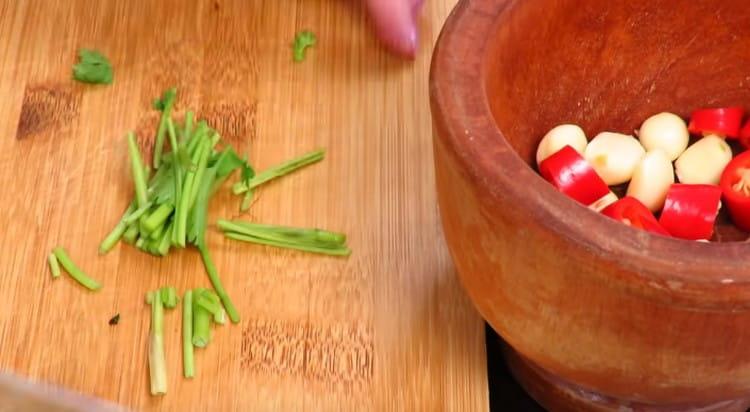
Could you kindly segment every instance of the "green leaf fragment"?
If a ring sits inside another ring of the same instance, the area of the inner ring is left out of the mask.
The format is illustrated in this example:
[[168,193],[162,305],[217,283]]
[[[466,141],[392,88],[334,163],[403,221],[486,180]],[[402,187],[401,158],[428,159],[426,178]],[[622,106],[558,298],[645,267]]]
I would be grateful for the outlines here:
[[295,36],[294,41],[292,45],[293,53],[293,57],[294,61],[299,62],[304,61],[306,56],[306,49],[315,45],[316,45],[317,41],[316,35],[312,32],[308,30],[304,30],[299,32]]
[[102,54],[95,50],[81,48],[78,52],[79,62],[73,66],[73,78],[78,81],[93,84],[111,84],[113,81],[113,70],[110,61]]

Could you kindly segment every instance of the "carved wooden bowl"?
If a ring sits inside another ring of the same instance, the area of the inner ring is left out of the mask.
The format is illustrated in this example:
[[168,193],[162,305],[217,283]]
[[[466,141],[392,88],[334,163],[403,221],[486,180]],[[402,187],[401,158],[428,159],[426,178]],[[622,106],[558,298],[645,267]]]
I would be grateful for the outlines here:
[[[431,89],[437,186],[446,238],[464,286],[480,312],[507,342],[512,369],[533,396],[552,410],[660,410],[744,411],[750,400],[750,243],[734,241],[748,236],[726,236],[710,244],[658,237],[628,227],[593,212],[556,192],[532,168],[536,145],[547,130],[560,123],[579,123],[590,137],[603,130],[632,133],[647,116],[665,110],[687,116],[692,109],[709,106],[750,105],[750,6],[745,0],[639,0],[617,1],[587,0],[462,0],[445,25],[433,58]],[[719,228],[718,233],[735,233],[727,226]]]

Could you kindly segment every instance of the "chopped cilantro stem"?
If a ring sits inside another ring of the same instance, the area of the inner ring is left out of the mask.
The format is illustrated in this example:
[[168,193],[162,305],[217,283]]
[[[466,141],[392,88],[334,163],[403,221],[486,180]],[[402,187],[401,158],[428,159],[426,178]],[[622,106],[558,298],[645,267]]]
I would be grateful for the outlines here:
[[167,393],[167,380],[166,361],[164,348],[163,329],[164,308],[162,300],[159,295],[159,291],[149,292],[147,299],[151,305],[151,328],[149,344],[150,391],[152,395],[162,395]]
[[224,325],[226,323],[226,319],[227,317],[226,312],[223,307],[222,307],[218,313],[214,314],[213,321],[218,324]]
[[236,232],[241,234],[273,240],[312,244],[318,246],[343,246],[347,240],[345,234],[318,229],[299,228],[283,226],[253,223],[235,220],[236,221],[219,220],[216,225],[224,231]]
[[54,253],[50,253],[48,256],[48,262],[53,279],[54,278],[56,278],[60,277],[61,273],[60,266],[57,258]]
[[183,142],[191,141],[190,140],[193,129],[194,117],[194,113],[191,111],[187,111],[186,115],[185,116],[185,121],[183,135]]
[[211,332],[210,325],[212,318],[211,313],[201,306],[193,304],[193,326],[192,343],[194,346],[202,348],[208,345],[211,338]]
[[138,221],[146,212],[148,212],[153,205],[153,202],[147,202],[144,206],[139,208],[130,214],[123,218],[123,223],[128,224]]
[[222,284],[215,266],[205,245],[199,245],[198,248],[200,252],[208,275],[214,289],[223,304],[232,323],[237,323],[241,320],[239,314]]
[[125,232],[122,237],[125,242],[131,244],[133,244],[137,239],[139,232],[138,222],[135,222],[130,224],[130,225]]
[[136,200],[138,208],[142,208],[148,203],[147,190],[147,183],[145,177],[144,167],[139,148],[138,147],[134,133],[130,132],[127,136],[128,141],[128,145],[131,162],[132,173],[135,186]]
[[53,252],[60,264],[71,277],[83,286],[90,290],[95,291],[101,288],[101,284],[84,273],[71,259],[64,249],[58,247],[53,250]]
[[176,307],[179,301],[177,294],[176,287],[163,287],[159,289],[160,298],[165,307],[171,309]]
[[347,256],[351,254],[351,250],[343,246],[336,246],[324,247],[307,245],[260,238],[234,232],[225,232],[225,236],[231,239],[281,248],[293,249],[308,252],[336,256]]
[[204,176],[210,154],[215,144],[213,142],[209,142],[205,144],[205,146],[199,157],[198,162],[197,169],[195,173],[195,177],[191,189],[188,202],[188,210],[192,208],[195,203],[201,184],[202,180]]
[[160,108],[162,112],[157,132],[154,150],[153,164],[155,169],[158,169],[161,164],[161,157],[163,152],[165,133],[167,132],[168,124],[168,120],[171,119],[171,113],[176,97],[176,88],[172,88],[167,90],[159,103]]
[[147,217],[143,220],[143,226],[147,231],[151,232],[155,231],[158,227],[162,226],[173,212],[174,208],[171,204],[166,203],[162,204]]
[[183,297],[183,310],[182,315],[183,333],[182,337],[183,349],[183,371],[185,378],[193,378],[195,373],[194,370],[194,350],[192,341],[193,333],[193,291],[187,290]]
[[[175,198],[175,205],[180,205],[182,198],[183,185],[182,181],[183,181],[182,169],[178,167],[175,167],[174,172]],[[174,218],[175,222],[175,226],[172,232],[172,245],[180,246],[178,235],[177,223],[181,218],[181,214],[185,212],[178,206],[175,211]]]
[[233,194],[239,194],[244,193],[273,179],[286,175],[306,166],[317,162],[325,158],[325,150],[321,149],[306,154],[297,158],[284,162],[271,168],[259,173],[248,182],[239,182],[233,185]]
[[185,246],[187,237],[187,223],[191,208],[191,197],[194,201],[193,191],[197,197],[200,181],[196,181],[196,177],[199,171],[203,175],[210,150],[209,141],[204,140],[201,144],[196,154],[197,158],[198,168],[187,172],[181,198],[178,208],[179,212],[177,215],[177,241],[180,246]]
[[158,244],[157,249],[157,254],[162,256],[166,256],[172,244],[171,239],[172,233],[174,226],[173,222],[170,222],[166,227]]
[[126,231],[128,227],[128,223],[126,220],[135,210],[135,204],[131,203],[123,215],[123,216],[113,229],[105,238],[100,245],[99,250],[99,254],[104,254],[111,250],[116,244]]
[[[195,304],[202,307],[206,310],[211,313],[212,316],[217,316],[223,309],[220,301],[218,297],[211,291],[206,289],[199,294],[194,296]],[[212,295],[216,298],[214,299],[209,295]]]

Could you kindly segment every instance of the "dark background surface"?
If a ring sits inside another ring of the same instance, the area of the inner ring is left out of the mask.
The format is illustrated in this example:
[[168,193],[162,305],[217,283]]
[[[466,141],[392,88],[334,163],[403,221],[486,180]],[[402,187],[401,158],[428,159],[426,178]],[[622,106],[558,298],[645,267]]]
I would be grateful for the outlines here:
[[492,329],[489,325],[485,325],[487,354],[490,407],[490,411],[515,412],[545,412],[545,410],[534,401],[531,397],[526,394],[522,388],[513,378],[505,363],[502,353],[502,340]]

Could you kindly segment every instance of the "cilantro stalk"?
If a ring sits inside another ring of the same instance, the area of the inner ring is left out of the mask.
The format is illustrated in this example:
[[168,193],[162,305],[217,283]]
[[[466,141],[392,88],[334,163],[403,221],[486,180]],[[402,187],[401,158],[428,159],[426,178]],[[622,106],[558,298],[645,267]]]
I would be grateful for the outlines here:
[[325,155],[325,150],[321,149],[303,155],[297,158],[289,160],[259,173],[247,182],[239,182],[233,185],[233,194],[241,194],[246,192],[269,181],[288,174],[308,165],[315,163],[324,159]]
[[99,253],[104,254],[111,250],[125,233],[127,229],[129,224],[126,220],[135,210],[135,204],[131,203],[123,215],[121,219],[109,234],[105,238],[100,245],[99,249]]
[[54,253],[50,253],[48,256],[48,266],[49,264],[51,274],[53,278],[56,278],[60,277],[61,273],[59,262],[57,258]]
[[236,324],[241,320],[239,314],[222,284],[215,266],[205,245],[200,245],[198,247],[210,280],[214,289],[219,297],[231,321]]
[[63,248],[58,247],[53,250],[53,252],[63,269],[75,280],[80,284],[90,290],[95,291],[101,288],[101,284],[84,273],[72,260]]
[[154,102],[154,107],[162,112],[159,125],[157,131],[153,161],[154,169],[158,169],[161,164],[161,159],[163,151],[165,134],[167,131],[168,125],[168,121],[171,117],[171,113],[176,97],[176,88],[169,88],[164,94],[162,98]]
[[149,361],[150,383],[150,391],[152,395],[162,395],[167,393],[167,379],[166,362],[163,333],[164,309],[162,301],[159,290],[153,292],[149,292],[147,296],[147,300],[151,305],[151,327],[149,343]]
[[192,344],[197,347],[202,348],[206,347],[210,341],[211,337],[211,333],[210,324],[212,317],[211,313],[201,306],[193,304],[193,327]]
[[167,203],[163,203],[147,217],[143,221],[143,228],[150,232],[154,232],[157,228],[163,225],[172,213],[174,209],[172,205]]
[[225,237],[235,240],[259,244],[281,248],[292,249],[306,252],[336,256],[348,256],[351,254],[351,250],[346,247],[340,246],[334,247],[330,247],[311,245],[297,243],[266,239],[249,235],[232,232],[225,232]]
[[185,378],[193,378],[195,373],[194,370],[194,350],[192,341],[193,333],[193,290],[187,290],[183,297],[183,311],[182,315],[183,331],[182,339],[183,347],[183,371]]
[[136,197],[136,201],[138,208],[142,208],[148,203],[147,188],[147,183],[145,177],[145,171],[139,148],[136,141],[134,132],[130,132],[127,136],[128,141],[128,145],[131,162],[132,173],[135,187]]
[[219,220],[217,224],[227,237],[231,239],[248,242],[283,248],[293,249],[307,252],[338,256],[347,256],[351,254],[351,250],[345,244],[347,238],[344,234],[317,229],[309,229],[270,225],[255,224],[247,222]]

